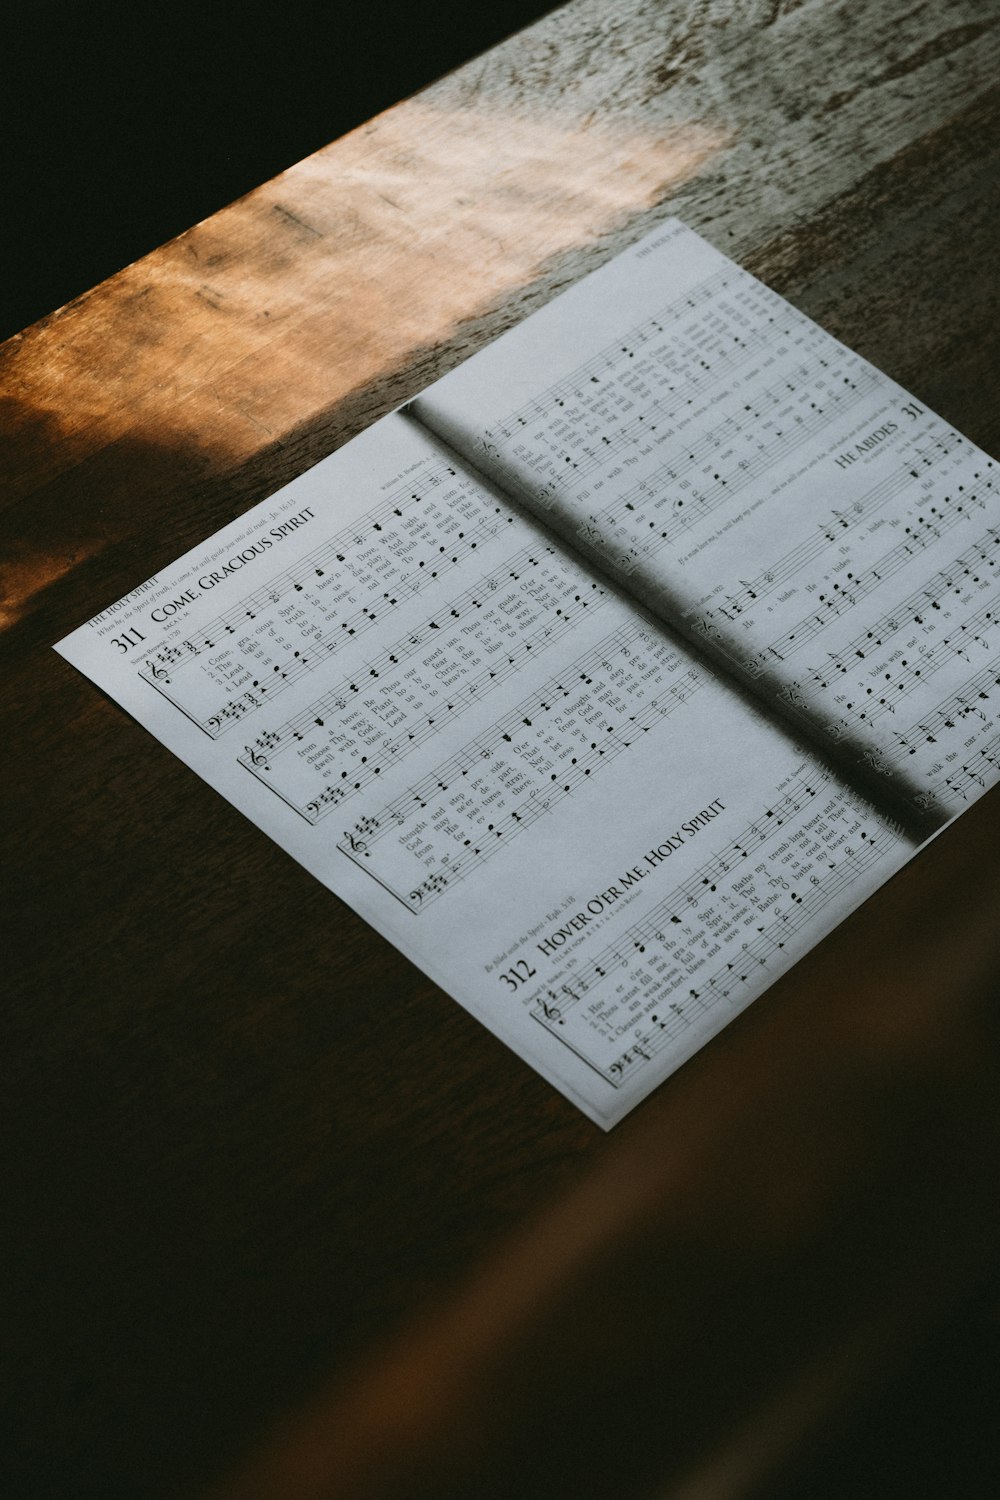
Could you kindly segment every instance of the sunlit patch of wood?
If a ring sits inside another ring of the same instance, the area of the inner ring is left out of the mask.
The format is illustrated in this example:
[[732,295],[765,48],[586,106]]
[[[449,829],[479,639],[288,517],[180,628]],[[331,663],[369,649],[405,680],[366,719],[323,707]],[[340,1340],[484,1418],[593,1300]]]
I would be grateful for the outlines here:
[[104,544],[96,538],[91,549],[75,548],[72,553],[54,555],[38,552],[0,563],[0,631],[8,629],[22,618],[43,591],[67,575],[89,556],[101,550]]
[[[57,468],[77,457],[78,437],[103,445],[122,437],[204,445],[228,463],[285,440],[308,412],[331,412],[344,398],[413,363],[415,356],[446,343],[564,256],[653,205],[702,166],[723,141],[719,132],[700,126],[653,129],[489,113],[415,102],[379,120],[376,140],[364,129],[313,156],[88,294],[85,320],[69,308],[11,352],[28,396],[41,386],[49,397],[72,390],[60,447],[50,455]],[[566,266],[564,282],[583,272],[581,264]]]
[[[22,484],[41,483],[122,437],[198,450],[219,475],[262,457],[273,485],[290,478],[673,211],[766,278],[768,242],[826,206],[994,83],[1000,31],[919,6],[887,20],[882,0],[862,0],[852,30],[828,20],[823,6],[762,0],[737,8],[711,0],[699,6],[625,0],[609,17],[584,4],[569,6],[308,159],[124,271],[11,344],[0,355],[4,387],[27,405],[55,406],[66,420],[60,442],[40,455]],[[871,55],[851,38],[868,32],[882,49],[876,88]]]

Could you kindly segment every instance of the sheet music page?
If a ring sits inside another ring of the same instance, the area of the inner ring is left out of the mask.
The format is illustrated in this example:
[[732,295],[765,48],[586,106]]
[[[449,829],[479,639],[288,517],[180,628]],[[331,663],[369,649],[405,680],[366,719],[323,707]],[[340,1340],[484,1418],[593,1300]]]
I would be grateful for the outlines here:
[[1000,766],[1000,502],[997,464],[914,398],[676,220],[672,220],[418,397],[413,412],[665,618],[681,626],[790,718],[802,724],[931,826],[959,811],[997,779]]
[[[391,416],[82,626],[57,649],[604,1128],[614,1122],[837,923],[909,855],[913,844],[635,605],[405,416]],[[335,939],[339,909],[330,902],[330,930]]]

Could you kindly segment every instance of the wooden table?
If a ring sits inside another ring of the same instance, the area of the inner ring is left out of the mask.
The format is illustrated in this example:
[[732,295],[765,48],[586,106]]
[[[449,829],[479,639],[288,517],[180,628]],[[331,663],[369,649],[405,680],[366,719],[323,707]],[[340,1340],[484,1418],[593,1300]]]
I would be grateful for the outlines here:
[[54,641],[673,212],[679,215],[994,453],[1000,451],[997,260],[1000,237],[1000,13],[980,0],[577,1],[236,203],[3,346],[3,786],[6,795],[3,1200],[4,1493],[9,1497],[333,1497],[652,1496],[705,1500],[779,1493],[844,1434],[879,1382],[991,1285],[1000,1238],[997,1035],[1000,798],[992,794],[607,1138],[51,651]]

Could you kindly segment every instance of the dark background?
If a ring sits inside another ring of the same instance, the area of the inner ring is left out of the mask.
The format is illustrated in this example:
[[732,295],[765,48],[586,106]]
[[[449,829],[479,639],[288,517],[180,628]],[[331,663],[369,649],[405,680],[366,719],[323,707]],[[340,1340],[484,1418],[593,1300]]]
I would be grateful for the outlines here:
[[[283,169],[551,9],[543,0],[502,0],[489,6],[414,5],[395,0],[359,0],[353,4],[287,0],[260,8],[218,0],[115,4],[100,0],[8,0],[0,9],[0,168],[3,190],[0,338],[7,337]],[[1000,1494],[996,1428],[996,1373],[1000,1356],[1000,1307],[995,1286],[938,1338],[898,1381],[890,1381],[833,1452],[773,1489],[771,1500],[939,1500],[986,1500]]]
[[554,8],[543,0],[502,0],[490,5],[408,4],[398,0],[277,0],[261,5],[220,0],[111,3],[103,0],[8,0],[0,9],[0,158],[3,177],[3,265],[0,280],[0,339],[8,337],[285,168]]

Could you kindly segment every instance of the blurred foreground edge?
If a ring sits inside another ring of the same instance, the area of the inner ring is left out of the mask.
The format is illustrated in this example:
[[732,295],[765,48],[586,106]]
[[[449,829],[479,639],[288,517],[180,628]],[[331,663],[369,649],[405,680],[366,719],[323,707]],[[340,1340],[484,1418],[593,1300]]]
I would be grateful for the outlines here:
[[[418,1500],[508,1496],[656,1496],[663,1500],[730,1500],[758,1495],[833,1438],[880,1380],[901,1367],[985,1281],[1000,1239],[996,1186],[1000,1158],[996,1029],[991,1007],[1000,974],[996,914],[1000,901],[1000,798],[994,793],[947,830],[842,928],[663,1087],[614,1137],[606,1154],[563,1197],[487,1259],[470,1280],[281,1428],[211,1500]],[[786,1012],[808,996],[810,1025],[788,1026]]]

